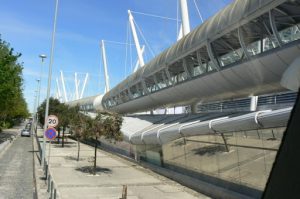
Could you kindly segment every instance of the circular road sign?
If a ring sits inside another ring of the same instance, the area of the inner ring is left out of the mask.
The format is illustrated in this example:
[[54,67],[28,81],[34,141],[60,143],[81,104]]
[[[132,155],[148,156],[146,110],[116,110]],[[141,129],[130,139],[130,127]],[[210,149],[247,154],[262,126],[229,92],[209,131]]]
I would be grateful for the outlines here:
[[56,138],[57,134],[56,129],[52,128],[48,128],[45,132],[45,136],[50,140],[54,140]]
[[53,115],[49,115],[47,119],[48,128],[49,127],[56,127],[57,126],[59,121],[58,120],[57,116]]

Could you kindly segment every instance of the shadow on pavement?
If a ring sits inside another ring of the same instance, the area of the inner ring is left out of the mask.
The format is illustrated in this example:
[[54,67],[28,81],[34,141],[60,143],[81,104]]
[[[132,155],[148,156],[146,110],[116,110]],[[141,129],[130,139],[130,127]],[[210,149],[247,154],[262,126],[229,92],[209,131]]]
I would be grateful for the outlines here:
[[40,152],[37,150],[33,151],[31,150],[27,152],[33,153]]
[[63,145],[59,144],[52,144],[52,145],[54,148],[73,148],[78,146],[73,144],[74,145],[70,144],[72,145],[69,144],[66,144],[65,142],[64,147],[61,146]]
[[[84,167],[79,167],[74,170],[79,171],[84,173],[93,174],[94,167],[92,166],[82,166]],[[99,173],[103,173],[108,174],[112,173],[112,170],[111,169],[99,167],[97,165],[96,170],[96,174]]]
[[[68,160],[72,160],[77,161],[77,157],[71,156],[65,156],[65,159]],[[79,161],[82,161],[86,159],[87,158],[79,158]]]

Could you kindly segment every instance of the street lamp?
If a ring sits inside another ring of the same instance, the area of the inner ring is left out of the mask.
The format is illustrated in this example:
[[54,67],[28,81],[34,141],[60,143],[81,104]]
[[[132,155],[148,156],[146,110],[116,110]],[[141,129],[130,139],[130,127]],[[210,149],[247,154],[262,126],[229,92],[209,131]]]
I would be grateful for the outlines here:
[[[49,110],[49,102],[51,83],[52,71],[53,59],[54,51],[55,39],[56,25],[58,8],[58,4],[59,0],[56,0],[55,9],[54,20],[52,36],[51,50],[50,57],[49,68],[48,79],[46,103],[45,116],[44,128],[43,135],[43,142],[42,161],[42,166],[44,169],[45,161],[45,153],[46,147],[45,132],[47,128],[47,121]],[[49,144],[49,149],[50,147],[50,142]]]
[[43,54],[40,54],[39,56],[41,59],[41,65],[40,74],[40,78],[36,81],[38,81],[38,94],[36,108],[36,114],[35,116],[36,120],[36,124],[35,133],[37,133],[38,116],[37,109],[39,107],[40,97],[41,81],[42,75],[42,71],[44,60],[45,58],[46,60],[47,56]]
[[33,133],[35,122],[35,112],[37,100],[37,90],[35,90],[34,93],[34,101],[32,115],[31,131],[31,133]]
[[38,90],[40,79],[36,79],[37,83],[37,89],[35,91],[35,100],[33,114],[33,120],[32,124],[33,128],[32,129],[32,133],[35,131],[36,134],[37,119],[37,111],[38,103],[37,105],[38,101]]

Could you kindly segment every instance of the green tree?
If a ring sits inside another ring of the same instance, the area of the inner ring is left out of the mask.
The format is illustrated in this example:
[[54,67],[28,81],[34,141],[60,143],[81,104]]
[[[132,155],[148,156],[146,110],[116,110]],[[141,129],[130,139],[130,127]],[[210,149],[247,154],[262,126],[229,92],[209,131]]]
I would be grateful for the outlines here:
[[[49,115],[57,115],[55,114],[59,113],[60,109],[60,103],[61,105],[60,101],[51,97],[49,99]],[[45,99],[38,108],[39,122],[42,126],[44,126],[45,120],[45,115],[46,103],[46,99]],[[59,120],[61,119],[59,118],[58,118]]]
[[108,111],[98,112],[95,118],[96,119],[91,119],[85,122],[87,123],[85,132],[85,136],[88,137],[95,139],[95,143],[94,148],[95,149],[94,154],[94,165],[93,172],[94,176],[96,174],[97,154],[98,140],[100,137],[104,137],[106,139],[118,141],[122,140],[122,135],[120,129],[121,129],[121,125],[123,120],[121,116],[115,113],[107,112]]
[[[61,129],[63,135],[61,136],[62,140],[62,147],[64,147],[65,141],[64,143],[65,132],[69,125],[70,125],[71,121],[74,116],[74,110],[73,110],[67,105],[63,103],[60,103],[60,101],[51,97],[49,100],[49,115],[55,115],[58,117],[59,123],[57,127],[56,128],[58,131],[58,144],[59,142],[60,135],[61,133]],[[45,114],[46,100],[39,106],[38,111],[39,116],[40,114],[39,121],[42,125],[44,125],[45,119]]]
[[12,124],[12,122],[18,119],[25,118],[29,116],[27,105],[23,96],[23,86],[22,71],[23,69],[22,64],[18,63],[17,60],[22,55],[18,53],[16,54],[14,53],[14,49],[10,47],[8,43],[4,41],[0,38],[0,111],[0,127],[8,123]]
[[71,110],[68,105],[62,103],[58,105],[58,112],[56,113],[58,118],[59,118],[59,125],[56,127],[59,129],[59,133],[61,129],[62,131],[62,147],[64,147],[65,141],[64,141],[65,136],[65,132],[66,130],[69,126],[73,116]]
[[74,136],[77,141],[77,161],[79,161],[80,155],[80,139],[84,138],[85,133],[83,132],[86,131],[88,128],[86,126],[89,119],[87,116],[80,112],[79,106],[75,106],[77,107],[73,107],[69,108],[70,116],[71,116],[70,127],[71,132],[72,130],[72,135]]

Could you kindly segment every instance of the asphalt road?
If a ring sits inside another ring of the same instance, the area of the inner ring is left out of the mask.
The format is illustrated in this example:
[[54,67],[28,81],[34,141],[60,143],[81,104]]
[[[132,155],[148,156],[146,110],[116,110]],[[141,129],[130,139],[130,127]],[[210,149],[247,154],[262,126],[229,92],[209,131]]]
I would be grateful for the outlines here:
[[0,199],[28,199],[35,198],[35,189],[33,175],[33,162],[32,141],[32,137],[18,137],[7,150],[3,152],[0,156]]

